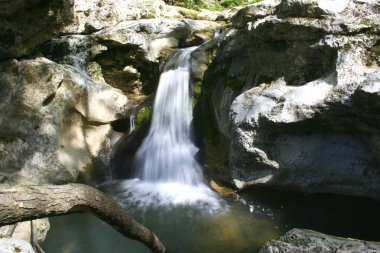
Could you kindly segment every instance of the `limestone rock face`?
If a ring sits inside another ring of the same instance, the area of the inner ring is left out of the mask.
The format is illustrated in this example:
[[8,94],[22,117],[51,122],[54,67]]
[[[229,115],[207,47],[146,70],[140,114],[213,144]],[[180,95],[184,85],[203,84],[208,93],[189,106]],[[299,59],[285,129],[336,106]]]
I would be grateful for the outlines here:
[[380,198],[380,169],[379,100],[379,50],[380,4],[375,1],[326,1],[300,0],[264,1],[241,10],[233,19],[233,25],[222,34],[219,50],[205,77],[206,82],[212,90],[212,103],[220,131],[230,140],[230,167],[234,184],[240,188],[261,184],[317,192],[331,192]]
[[93,1],[81,0],[73,0],[74,3],[73,8],[73,21],[63,29],[63,33],[87,33],[102,29],[107,26],[111,26],[127,20],[150,19],[159,17],[165,5],[162,0],[141,0],[137,1],[133,0],[97,0]]
[[101,30],[88,35],[79,34],[62,36],[53,39],[45,43],[41,47],[41,51],[46,57],[59,63],[66,63],[86,71],[93,79],[106,82],[110,85],[119,89],[128,94],[138,94],[145,93],[149,94],[155,90],[160,72],[160,65],[175,48],[203,43],[214,35],[214,30],[221,26],[218,23],[210,21],[161,19],[152,19],[130,20],[121,22],[115,25],[108,26]]
[[43,58],[38,58],[34,60],[6,61],[0,65],[0,109],[3,113],[0,118],[0,161],[1,174],[6,178],[6,182],[21,183],[61,183],[74,181],[80,176],[85,177],[95,165],[106,164],[112,141],[113,132],[109,123],[124,116],[128,101],[121,91],[113,88],[103,83],[97,83],[88,78],[85,74],[67,65],[60,65]]
[[364,241],[337,237],[324,234],[310,230],[302,229],[292,229],[277,240],[273,240],[266,243],[260,251],[260,253],[291,253],[295,252],[304,253],[317,253],[332,252],[343,253],[366,252],[378,252],[380,249],[380,243],[376,242]]
[[0,12],[0,24],[2,28],[0,32],[0,61],[6,59],[15,58],[28,55],[37,49],[39,44],[56,36],[61,33],[65,34],[70,33],[70,34],[91,33],[112,25],[128,20],[134,20],[144,18],[154,18],[159,17],[165,5],[163,1],[159,0],[142,0],[138,1],[130,0],[99,0],[95,1],[77,0],[61,0],[55,1],[33,0],[31,1],[21,0],[3,2]]

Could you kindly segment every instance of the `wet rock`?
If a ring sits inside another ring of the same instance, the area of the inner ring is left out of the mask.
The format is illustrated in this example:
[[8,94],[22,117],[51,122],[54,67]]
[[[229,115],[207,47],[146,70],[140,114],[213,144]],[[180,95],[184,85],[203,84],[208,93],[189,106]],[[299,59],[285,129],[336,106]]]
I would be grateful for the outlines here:
[[[0,65],[1,95],[0,107],[3,112],[0,122],[0,142],[1,172],[7,178],[7,182],[16,183],[62,183],[75,181],[79,177],[84,177],[96,166],[103,167],[107,162],[114,135],[110,123],[124,116],[128,101],[126,97],[118,90],[103,83],[97,83],[81,72],[67,65],[60,65],[43,58],[39,58],[34,60],[8,61]],[[103,169],[97,173],[105,174]]]
[[266,243],[260,251],[260,253],[291,253],[295,252],[304,253],[326,253],[331,252],[344,253],[367,252],[376,252],[380,251],[380,243],[376,242],[364,241],[346,238],[335,237],[310,230],[302,229],[292,229],[277,240],[273,240]]

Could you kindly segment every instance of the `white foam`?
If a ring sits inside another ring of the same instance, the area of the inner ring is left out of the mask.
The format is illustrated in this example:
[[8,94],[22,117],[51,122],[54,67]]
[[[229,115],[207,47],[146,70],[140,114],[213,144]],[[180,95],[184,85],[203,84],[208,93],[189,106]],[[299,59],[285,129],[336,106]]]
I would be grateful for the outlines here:
[[171,208],[183,206],[190,206],[193,208],[197,208],[211,213],[223,211],[228,209],[226,203],[219,197],[217,193],[213,192],[210,188],[203,184],[193,185],[171,182],[156,182],[142,181],[138,179],[124,180],[120,185],[120,192],[116,197],[119,203],[126,207],[131,206],[135,206],[139,209],[144,210],[148,208]]

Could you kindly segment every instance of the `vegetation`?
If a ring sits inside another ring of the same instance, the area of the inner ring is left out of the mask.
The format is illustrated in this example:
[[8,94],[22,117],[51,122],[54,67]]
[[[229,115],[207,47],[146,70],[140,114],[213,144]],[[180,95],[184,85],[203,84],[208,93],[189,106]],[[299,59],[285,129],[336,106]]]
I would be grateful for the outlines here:
[[150,106],[144,106],[146,107],[142,107],[138,112],[136,116],[136,127],[138,127],[145,121],[149,119],[152,113],[152,107]]
[[261,1],[262,0],[165,0],[165,2],[170,4],[179,6],[194,10],[204,9],[215,10],[221,10],[234,7],[237,6],[241,6],[250,4]]

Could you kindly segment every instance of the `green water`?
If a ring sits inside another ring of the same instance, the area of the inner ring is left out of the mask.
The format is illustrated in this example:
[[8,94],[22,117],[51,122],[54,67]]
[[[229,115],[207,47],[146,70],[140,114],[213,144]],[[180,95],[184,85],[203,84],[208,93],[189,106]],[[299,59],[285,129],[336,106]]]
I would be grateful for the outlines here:
[[[380,234],[378,230],[380,223],[379,213],[380,203],[369,199],[347,197],[322,194],[306,195],[289,192],[284,192],[264,190],[251,190],[240,193],[238,197],[224,198],[229,207],[229,211],[222,211],[211,214],[205,210],[183,206],[177,207],[173,206],[160,209],[151,208],[144,211],[131,206],[127,207],[129,213],[136,219],[155,232],[166,246],[168,253],[251,253],[258,252],[261,246],[268,240],[277,238],[282,234],[293,228],[306,228],[337,236],[380,241]],[[128,252],[137,253],[150,252],[146,247],[135,241],[127,239],[97,218],[87,214],[75,214],[73,215],[51,218],[51,227],[46,240],[42,246],[47,253],[115,253]],[[114,193],[112,189],[104,188],[110,193]]]

